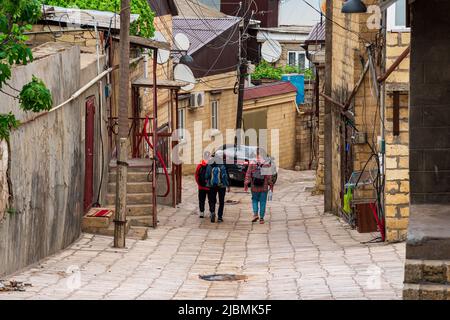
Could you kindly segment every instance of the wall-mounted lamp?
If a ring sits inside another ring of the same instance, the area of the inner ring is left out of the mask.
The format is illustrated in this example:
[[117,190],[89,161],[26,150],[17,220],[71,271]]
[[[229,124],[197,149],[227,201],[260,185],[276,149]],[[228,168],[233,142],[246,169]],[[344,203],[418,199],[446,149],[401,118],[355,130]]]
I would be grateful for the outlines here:
[[347,0],[343,5],[341,12],[344,13],[365,13],[367,12],[367,8],[365,4],[360,0]]
[[179,63],[187,65],[191,63],[193,63],[194,60],[193,60],[192,56],[191,56],[187,54],[186,55],[182,55],[179,61]]

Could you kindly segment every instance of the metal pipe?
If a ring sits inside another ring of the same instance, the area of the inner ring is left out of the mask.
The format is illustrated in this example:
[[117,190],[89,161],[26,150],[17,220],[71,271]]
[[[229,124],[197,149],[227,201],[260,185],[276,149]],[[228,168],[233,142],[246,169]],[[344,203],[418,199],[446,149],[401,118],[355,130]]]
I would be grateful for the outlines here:
[[[71,102],[77,98],[82,94],[88,90],[94,85],[101,79],[110,73],[118,68],[118,64],[116,66],[109,68],[94,78],[81,88],[74,93],[71,97],[57,106],[51,109],[47,112],[39,115],[32,119],[22,122],[21,121],[21,125],[31,122],[40,117],[51,112],[55,111],[59,109],[65,105]],[[135,63],[139,61],[143,58],[142,56],[137,58],[130,60],[130,64],[131,64]]]
[[152,184],[153,198],[152,197],[153,203],[153,227],[157,227],[157,201],[156,186],[157,180],[156,182],[157,177],[156,172],[157,168],[156,163],[156,154],[158,146],[157,129],[157,69],[157,56],[158,50],[156,47],[153,51],[153,83],[155,84],[153,87],[153,120],[152,118],[153,126],[153,169],[152,174],[153,180]]

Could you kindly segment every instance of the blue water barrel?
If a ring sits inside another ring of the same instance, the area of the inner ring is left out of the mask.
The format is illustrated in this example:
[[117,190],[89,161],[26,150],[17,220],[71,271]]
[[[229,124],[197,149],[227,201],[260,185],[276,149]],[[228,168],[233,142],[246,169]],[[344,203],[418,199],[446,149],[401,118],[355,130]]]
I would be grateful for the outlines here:
[[282,75],[282,81],[288,81],[292,83],[297,89],[297,97],[296,101],[298,105],[303,104],[305,99],[305,79],[303,74],[285,74],[287,75]]

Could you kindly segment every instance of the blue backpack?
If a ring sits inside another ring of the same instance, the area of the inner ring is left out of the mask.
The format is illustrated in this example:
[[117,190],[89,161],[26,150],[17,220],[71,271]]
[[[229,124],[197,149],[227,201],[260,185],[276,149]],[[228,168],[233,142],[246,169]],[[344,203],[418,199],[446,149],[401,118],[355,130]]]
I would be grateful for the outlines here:
[[224,185],[222,181],[222,170],[220,166],[213,166],[211,169],[211,173],[210,178],[208,182],[208,187],[223,187]]

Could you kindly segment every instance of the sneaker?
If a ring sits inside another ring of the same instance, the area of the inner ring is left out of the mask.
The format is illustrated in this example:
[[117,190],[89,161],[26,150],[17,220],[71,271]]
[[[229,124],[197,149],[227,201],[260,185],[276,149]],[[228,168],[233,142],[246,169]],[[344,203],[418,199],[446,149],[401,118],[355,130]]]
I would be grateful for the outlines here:
[[210,220],[211,218],[211,223],[214,223],[215,221],[215,213],[211,213]]
[[204,218],[204,212],[200,212],[199,216],[200,218]]
[[264,224],[265,222],[263,218],[260,218],[260,224]]
[[252,221],[252,223],[257,222],[259,218],[257,215],[254,215]]
[[219,223],[223,222],[223,218],[221,217],[218,218],[218,223]]

